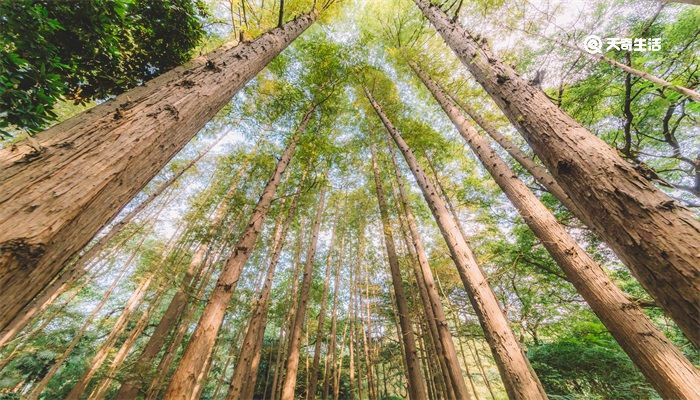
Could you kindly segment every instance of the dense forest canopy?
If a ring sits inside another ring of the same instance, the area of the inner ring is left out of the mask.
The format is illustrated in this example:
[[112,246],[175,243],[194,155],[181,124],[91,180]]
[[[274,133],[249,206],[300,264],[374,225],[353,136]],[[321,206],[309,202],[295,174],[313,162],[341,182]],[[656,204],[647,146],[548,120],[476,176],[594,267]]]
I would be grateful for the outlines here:
[[[700,57],[700,6],[666,1],[454,0],[118,0],[44,1],[0,1],[0,376],[0,399],[481,399],[700,399]],[[592,34],[602,40],[601,51],[587,51]],[[615,48],[609,38],[631,39]]]

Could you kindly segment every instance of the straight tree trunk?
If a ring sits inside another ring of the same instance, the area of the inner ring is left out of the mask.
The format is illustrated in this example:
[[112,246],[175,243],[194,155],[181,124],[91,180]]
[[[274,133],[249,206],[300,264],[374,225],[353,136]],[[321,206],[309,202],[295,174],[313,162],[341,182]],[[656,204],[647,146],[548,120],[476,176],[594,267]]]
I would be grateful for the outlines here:
[[257,375],[257,367],[253,372],[254,359],[259,354],[264,334],[265,322],[268,310],[272,282],[282,251],[289,227],[295,215],[300,193],[300,189],[294,196],[285,218],[279,218],[273,235],[272,250],[265,282],[256,301],[256,306],[252,313],[238,359],[235,366],[226,398],[232,400],[246,397],[241,396],[245,386],[254,386]]
[[144,311],[127,337],[115,354],[105,378],[98,384],[89,396],[87,400],[99,400],[104,399],[110,387],[114,380],[114,376],[125,360],[136,341],[146,327],[153,312],[163,295],[162,289],[150,303],[146,311]]
[[525,221],[566,275],[570,281],[652,385],[662,396],[677,399],[700,399],[700,374],[695,368],[649,319],[610,279],[600,265],[587,254],[558,222],[554,216],[524,184],[490,146],[487,140],[474,129],[442,89],[419,68],[413,63],[413,69],[445,112],[486,169],[522,216]]
[[606,241],[644,287],[677,324],[684,333],[696,346],[700,347],[700,229],[700,221],[687,209],[679,205],[645,178],[609,146],[586,129],[551,102],[541,90],[531,86],[511,68],[500,61],[486,45],[481,44],[465,29],[451,19],[429,0],[413,0],[475,78],[494,100],[527,141],[552,175],[580,210],[582,220]]
[[102,309],[117,286],[130,268],[132,262],[146,238],[145,235],[139,243],[130,256],[122,266],[110,285],[104,293],[100,301],[93,309],[87,317],[81,327],[76,333],[61,355],[55,360],[53,365],[37,384],[33,387],[30,393],[26,396],[27,400],[37,400],[50,381],[65,361],[82,338],[89,327],[95,318]]
[[570,211],[581,220],[580,213],[575,204],[564,191],[552,176],[545,168],[538,165],[523,152],[520,148],[501,133],[490,123],[487,120],[477,113],[475,109],[462,100],[446,93],[478,126],[491,137],[514,159],[540,184],[555,197]]
[[384,239],[395,297],[401,331],[401,338],[404,344],[404,355],[406,363],[409,395],[412,400],[427,399],[425,380],[421,373],[410,316],[402,281],[400,268],[396,251],[392,228],[380,175],[379,169],[376,158],[376,152],[372,144],[372,168],[374,176],[376,193],[383,229]]
[[278,342],[278,349],[275,366],[275,373],[273,378],[271,400],[276,400],[281,391],[282,378],[284,371],[284,364],[282,361],[282,355],[286,353],[286,348],[287,340],[293,327],[293,318],[296,313],[296,306],[298,302],[298,293],[299,275],[301,268],[301,255],[304,237],[305,220],[302,219],[297,230],[297,235],[293,259],[294,268],[292,285],[286,297],[293,299],[290,304],[290,308],[280,329],[280,334]]
[[317,390],[321,350],[324,334],[326,315],[327,301],[331,275],[331,270],[333,261],[332,257],[335,243],[333,237],[329,248],[326,263],[326,268],[324,280],[324,285],[320,302],[320,310],[316,320],[318,324],[314,348],[314,354],[309,375],[309,384],[307,388],[306,399],[313,400],[317,398],[316,394]]
[[300,354],[300,341],[307,308],[312,280],[313,268],[314,260],[317,248],[318,236],[325,206],[326,188],[324,184],[321,189],[316,213],[313,225],[311,238],[306,256],[304,272],[300,296],[298,305],[294,319],[293,328],[290,332],[288,351],[288,356],[286,362],[286,373],[282,385],[281,400],[293,400],[295,397],[295,390]]
[[439,297],[422,239],[420,235],[415,217],[408,203],[408,196],[401,176],[393,147],[387,143],[398,188],[397,199],[401,205],[401,209],[405,216],[406,223],[408,226],[413,247],[412,255],[416,260],[415,264],[418,268],[417,277],[424,288],[428,303],[426,309],[433,319],[437,334],[436,338],[439,342],[438,355],[443,357],[448,371],[450,380],[457,399],[469,399],[469,393],[462,375],[459,361],[452,336],[449,330],[446,317]]
[[93,376],[97,372],[109,355],[111,349],[125,328],[132,314],[138,309],[154,278],[153,272],[141,282],[128,300],[118,319],[112,327],[109,334],[90,361],[88,365],[88,369],[73,387],[66,397],[66,400],[78,400],[84,392]]
[[325,365],[329,365],[329,355],[331,355],[330,368],[326,368],[327,372],[324,376],[323,395],[321,400],[326,400],[329,394],[331,381],[335,384],[336,361],[337,327],[338,297],[340,272],[340,268],[342,264],[343,246],[341,241],[341,250],[338,254],[339,259],[335,269],[333,300],[333,305],[331,313],[332,318],[331,323],[330,342],[327,353]]
[[[128,373],[115,398],[135,398],[141,390],[152,364],[155,358],[161,350],[167,339],[169,333],[180,319],[185,311],[189,297],[188,292],[196,281],[196,276],[202,273],[206,265],[205,256],[211,249],[211,243],[200,243],[197,247],[181,282],[164,313],[129,374]],[[224,195],[222,200],[215,209],[213,218],[210,224],[210,232],[218,231],[228,211],[228,202],[238,188],[238,183],[245,172],[251,158],[246,158],[236,175],[232,180],[227,191]]]
[[228,305],[231,299],[243,267],[253,250],[259,233],[283,174],[291,160],[295,150],[300,134],[305,128],[315,108],[315,105],[304,116],[300,125],[289,141],[249,220],[245,230],[241,235],[222,271],[212,292],[197,326],[191,338],[166,392],[165,397],[175,399],[186,399],[198,382],[198,376],[207,364],[206,361],[213,350],[216,338],[225,314]]
[[436,189],[417,161],[413,153],[369,91],[365,89],[366,96],[390,135],[401,151],[418,183],[448,246],[453,260],[486,336],[498,365],[500,373],[511,399],[526,399],[530,400],[547,398],[539,380],[532,369],[495,297],[471,250],[461,234],[455,220],[450,214],[443,200],[437,194]]
[[184,66],[173,69],[146,83],[43,132],[36,137],[40,150],[28,145],[0,150],[0,329],[4,328],[62,269],[65,261],[87,244],[90,240],[241,88],[316,20],[317,14],[312,11],[262,35],[254,41],[225,46]]

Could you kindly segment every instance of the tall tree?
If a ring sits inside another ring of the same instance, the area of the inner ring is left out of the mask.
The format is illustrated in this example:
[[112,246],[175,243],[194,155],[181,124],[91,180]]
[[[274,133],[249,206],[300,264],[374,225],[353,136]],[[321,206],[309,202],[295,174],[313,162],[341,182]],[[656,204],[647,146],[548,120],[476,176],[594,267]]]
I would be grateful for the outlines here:
[[285,149],[278,162],[250,218],[245,230],[241,235],[221,273],[205,307],[196,329],[175,372],[166,392],[166,397],[187,399],[194,387],[200,382],[199,376],[206,367],[214,347],[217,335],[224,317],[226,309],[232,297],[244,265],[255,247],[258,235],[274,197],[276,190],[285,171],[292,158],[301,134],[305,129],[316,107],[314,104],[304,115],[298,127],[289,139]]
[[[423,242],[415,218],[408,202],[408,196],[399,169],[394,150],[389,141],[388,148],[398,188],[397,199],[401,205],[400,209],[404,213],[414,251],[410,254],[415,257],[415,264],[418,270],[417,276],[419,285],[424,287],[427,303],[426,314],[432,316],[435,327],[437,341],[440,343],[438,351],[443,350],[440,356],[444,358],[449,378],[452,383],[453,390],[457,398],[468,398],[469,395],[462,374],[454,344],[453,338],[448,326],[447,321],[432,274]],[[429,325],[431,321],[427,321]]]
[[284,243],[289,227],[295,215],[299,197],[301,193],[301,187],[304,183],[304,178],[302,177],[297,191],[288,210],[286,217],[282,218],[278,221],[273,234],[272,250],[267,273],[263,287],[256,301],[246,332],[231,380],[230,386],[227,395],[227,399],[249,398],[241,395],[247,389],[253,389],[257,376],[257,368],[252,367],[256,364],[252,361],[260,354],[265,327],[265,322],[268,310],[270,293],[272,288],[272,282],[278,262],[281,256]]
[[393,231],[389,217],[388,210],[376,157],[374,144],[371,148],[372,155],[371,165],[374,177],[376,195],[382,223],[384,240],[390,271],[400,326],[400,335],[404,346],[404,358],[406,363],[409,395],[412,400],[427,399],[427,390],[424,377],[421,372],[417,353],[415,337],[412,328],[412,324],[402,280],[401,273],[395,246]]
[[697,275],[700,262],[700,224],[690,211],[676,203],[645,178],[610,147],[552,103],[542,91],[530,85],[510,67],[498,59],[490,49],[429,0],[413,0],[416,4],[475,78],[494,100],[511,122],[520,132],[560,185],[580,210],[583,221],[607,242],[645,288],[674,320],[686,335],[696,346],[700,347],[700,280]]
[[470,124],[440,86],[415,64],[411,63],[413,70],[448,116],[472,150],[530,227],[575,287],[659,393],[668,398],[690,399],[700,396],[700,375],[696,369],[649,319],[610,279],[600,265],[583,250],[552,214],[514,173],[491,147],[487,140],[476,131]]
[[336,231],[334,229],[326,260],[326,268],[324,276],[322,295],[321,296],[319,313],[317,317],[317,328],[314,346],[314,353],[312,363],[309,372],[309,383],[307,387],[306,399],[309,400],[317,398],[317,392],[321,351],[325,330],[326,314],[328,301],[327,301],[330,283],[333,261],[333,255],[335,251],[335,241]]
[[39,134],[36,141],[0,151],[0,285],[0,330],[61,271],[65,261],[83,247],[204,125],[235,93],[316,20],[317,14],[314,10],[264,34],[254,41],[225,46],[182,67],[176,68],[138,87]]
[[439,197],[433,183],[428,179],[413,153],[370,92],[365,87],[365,95],[388,132],[404,156],[419,185],[446,242],[463,283],[495,358],[510,399],[546,399],[547,397],[537,377],[529,364],[494,295],[469,246],[460,233],[457,223],[448,210],[443,199]]
[[295,397],[295,391],[298,369],[300,353],[300,344],[302,331],[308,303],[312,280],[314,260],[316,254],[318,238],[321,222],[325,208],[326,187],[322,186],[320,190],[319,198],[316,213],[312,227],[312,231],[308,249],[307,250],[300,294],[298,303],[290,332],[288,348],[288,355],[285,362],[286,366],[285,369],[286,373],[282,385],[281,400],[293,400]]

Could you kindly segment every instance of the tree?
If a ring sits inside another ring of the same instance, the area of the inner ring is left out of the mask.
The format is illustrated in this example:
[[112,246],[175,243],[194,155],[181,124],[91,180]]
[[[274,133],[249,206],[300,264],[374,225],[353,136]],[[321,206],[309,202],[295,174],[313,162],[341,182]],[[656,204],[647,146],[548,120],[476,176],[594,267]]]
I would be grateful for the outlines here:
[[[3,272],[0,276],[1,297],[0,326],[4,327],[62,268],[64,261],[86,244],[98,230],[114,216],[143,186],[239,89],[316,20],[316,11],[311,11],[263,35],[254,41],[224,47],[183,67],[173,69],[148,83],[37,135],[41,149],[1,150],[0,157],[3,161],[0,185],[3,194],[0,198],[0,258]],[[109,168],[99,168],[100,162],[110,159]],[[53,188],[66,187],[67,191],[59,194]],[[23,282],[33,282],[28,288]],[[178,99],[177,105],[172,104],[173,99]]]
[[119,94],[189,60],[193,51],[204,35],[201,19],[207,12],[202,2],[190,0],[169,0],[155,3],[141,0],[132,2],[123,0],[89,0],[79,4],[25,1],[4,2],[0,7],[0,12],[4,17],[0,24],[0,46],[7,50],[0,57],[3,73],[1,79],[0,113],[6,113],[0,122],[0,135],[11,135],[7,130],[11,125],[33,132],[39,131],[57,117],[51,108],[62,98],[81,104]]
[[700,347],[700,320],[699,281],[693,278],[697,271],[700,237],[700,224],[689,210],[677,204],[657,188],[607,145],[553,104],[543,92],[532,86],[496,57],[493,52],[428,0],[415,0],[416,4],[431,22],[457,56],[494,100],[526,140],[560,185],[581,211],[584,222],[603,238],[630,269],[644,287],[669,314],[693,343]]

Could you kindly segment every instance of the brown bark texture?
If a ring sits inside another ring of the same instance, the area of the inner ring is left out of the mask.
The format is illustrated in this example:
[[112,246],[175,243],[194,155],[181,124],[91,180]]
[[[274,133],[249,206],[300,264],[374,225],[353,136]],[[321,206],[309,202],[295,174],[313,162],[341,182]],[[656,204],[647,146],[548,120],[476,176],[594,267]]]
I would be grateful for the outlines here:
[[173,69],[146,83],[39,134],[36,139],[41,150],[25,144],[0,150],[0,330],[61,271],[66,260],[82,248],[232,97],[245,84],[316,20],[316,12],[299,17],[262,35],[254,41],[225,46],[184,66]]
[[664,397],[679,399],[700,399],[700,375],[696,369],[634,303],[610,279],[600,265],[583,250],[551,213],[515,174],[491,147],[487,140],[474,129],[442,89],[422,70],[414,64],[414,70],[490,174],[565,274],[570,281],[652,385]]
[[388,212],[388,208],[382,184],[374,146],[372,146],[372,168],[374,176],[376,194],[382,223],[384,240],[394,292],[400,327],[400,337],[404,344],[404,358],[406,363],[409,395],[412,400],[427,399],[427,390],[424,377],[421,372],[411,320],[402,281],[400,268],[396,251],[392,227]]
[[314,260],[317,248],[318,236],[325,206],[326,187],[322,186],[320,194],[316,214],[314,219],[310,241],[306,256],[302,281],[301,291],[298,304],[290,333],[288,345],[288,355],[285,364],[285,369],[286,373],[282,383],[281,400],[293,400],[295,397],[295,391],[300,355],[300,343],[303,325],[306,314],[312,280],[313,268]]
[[280,158],[270,179],[267,183],[257,204],[253,211],[244,231],[241,235],[223,269],[205,307],[201,317],[167,389],[165,397],[175,399],[184,399],[188,397],[200,380],[201,371],[207,366],[207,360],[211,354],[228,305],[232,297],[244,265],[255,247],[256,241],[278,186],[285,171],[293,156],[300,134],[306,128],[315,106],[304,115],[301,123],[293,135],[289,140],[283,153]]
[[670,198],[639,173],[634,167],[619,156],[616,151],[594,135],[551,102],[541,90],[530,85],[511,68],[497,58],[490,49],[428,0],[413,0],[448,45],[523,136],[555,179],[580,210],[582,220],[606,241],[644,287],[677,324],[684,333],[696,346],[700,348],[700,223],[691,212]]
[[413,153],[370,92],[365,88],[365,94],[388,132],[402,153],[419,185],[449,248],[452,258],[493,353],[505,386],[511,399],[547,399],[546,395],[539,380],[532,369],[493,293],[485,276],[467,243],[462,236],[455,220],[447,208],[443,199],[438,196],[436,188],[417,161]]

